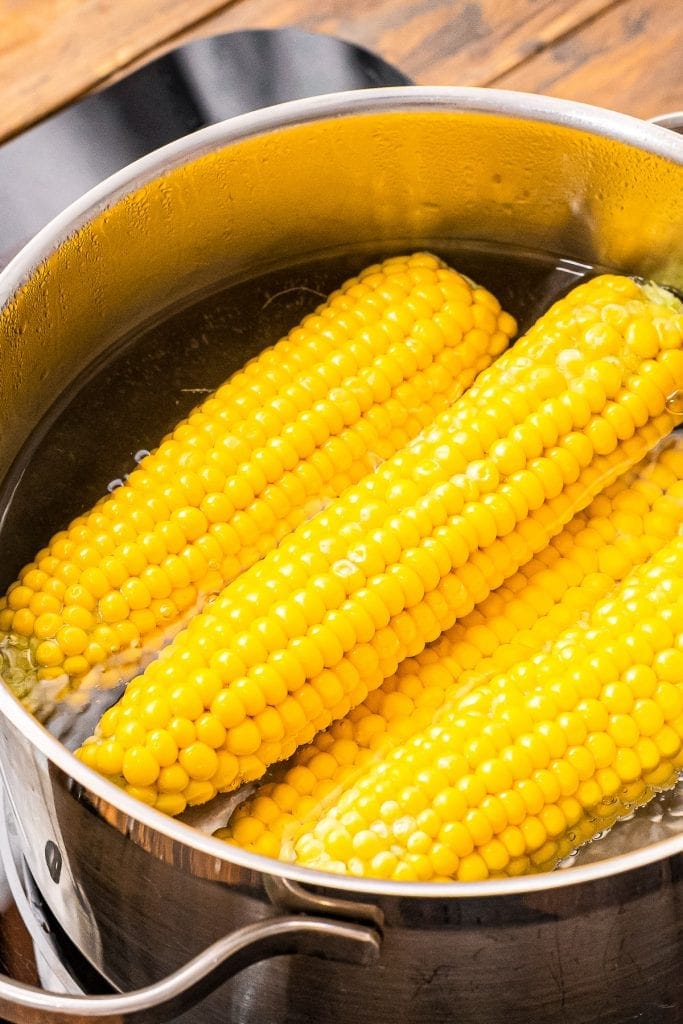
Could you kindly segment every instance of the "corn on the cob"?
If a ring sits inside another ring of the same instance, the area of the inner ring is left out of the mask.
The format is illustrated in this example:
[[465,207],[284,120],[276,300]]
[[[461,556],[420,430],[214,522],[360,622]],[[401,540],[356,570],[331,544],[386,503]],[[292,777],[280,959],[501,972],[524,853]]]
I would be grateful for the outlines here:
[[227,827],[219,830],[216,836],[258,853],[280,858],[295,831],[319,815],[364,773],[392,750],[432,724],[438,712],[460,699],[464,693],[532,655],[581,618],[625,576],[677,535],[683,523],[683,443],[676,432],[657,454],[635,467],[598,496],[585,511],[578,513],[548,547],[415,658],[404,660],[397,672],[343,719],[317,735],[312,743],[299,749],[288,762],[272,767],[267,779],[233,814]]
[[635,571],[583,621],[563,632],[552,646],[481,685],[439,717],[436,723],[394,750],[343,793],[339,800],[295,839],[293,857],[301,864],[333,871],[406,880],[471,880],[549,870],[571,851],[660,790],[674,784],[683,763],[683,538],[677,536]]
[[232,582],[127,689],[119,704],[104,714],[96,735],[79,750],[79,757],[141,798],[172,814],[255,778],[359,703],[408,656],[413,656],[490,592],[491,565],[509,577],[601,489],[641,458],[682,419],[678,397],[683,387],[683,306],[665,290],[616,276],[604,276],[583,284],[558,304],[424,433],[282,542],[281,546]]
[[36,680],[71,681],[72,687],[88,679],[109,685],[132,673],[213,593],[272,548],[302,520],[412,438],[471,383],[474,378],[508,343],[515,324],[486,290],[475,287],[428,253],[390,259],[349,281],[285,339],[246,366],[178,426],[120,487],[89,513],[78,517],[26,566],[0,606],[0,661],[7,682],[26,693]]

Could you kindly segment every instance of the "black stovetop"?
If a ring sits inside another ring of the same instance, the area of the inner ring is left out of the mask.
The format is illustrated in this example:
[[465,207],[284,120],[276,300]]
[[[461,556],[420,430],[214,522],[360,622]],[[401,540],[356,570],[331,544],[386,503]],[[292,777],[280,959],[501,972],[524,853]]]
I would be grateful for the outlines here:
[[114,172],[167,143],[229,117],[282,102],[335,91],[411,84],[407,77],[373,53],[333,37],[289,29],[240,31],[198,40],[170,52],[114,84],[75,103],[0,146],[0,270],[33,235],[73,201]]

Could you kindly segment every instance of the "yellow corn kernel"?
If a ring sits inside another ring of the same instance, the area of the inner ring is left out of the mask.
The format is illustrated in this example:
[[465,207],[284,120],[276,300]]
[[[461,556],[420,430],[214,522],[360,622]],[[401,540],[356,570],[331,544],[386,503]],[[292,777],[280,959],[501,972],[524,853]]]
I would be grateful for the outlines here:
[[[680,302],[660,289],[609,275],[586,283],[558,304],[493,367],[481,373],[470,390],[411,443],[285,539],[278,548],[232,582],[145,673],[145,680],[172,688],[176,679],[187,679],[188,665],[219,671],[223,689],[235,695],[256,683],[266,667],[278,671],[281,658],[290,659],[282,684],[302,708],[305,724],[290,730],[284,722],[281,741],[262,734],[252,713],[242,704],[245,718],[226,728],[226,747],[241,763],[232,785],[259,777],[269,763],[284,758],[366,698],[407,657],[418,655],[423,647],[488,596],[492,586],[509,576],[559,532],[574,514],[667,435],[681,416],[666,405],[671,381],[683,385],[683,351],[669,347],[643,365],[629,349],[625,331],[601,322],[601,310],[619,301],[624,305],[626,327],[634,316],[679,319]],[[546,455],[539,455],[532,416],[562,409],[571,434],[589,423],[598,399],[597,383],[607,409],[625,393],[646,393],[647,416],[624,442],[615,437],[612,449],[596,452],[571,485],[562,486]],[[514,429],[525,438],[524,468],[505,475],[491,453],[496,430],[509,438]],[[499,537],[497,520],[486,504],[492,494],[502,494],[513,508],[517,526]],[[343,633],[332,628],[331,616],[341,613],[352,623],[370,623],[362,641],[354,625]],[[303,615],[298,635],[289,637],[282,623]],[[560,711],[571,708],[571,692],[559,694]],[[580,771],[565,759],[569,776]],[[300,672],[292,683],[291,668]]]
[[[359,773],[324,806],[316,805],[279,836],[278,855],[314,868],[374,876],[374,862],[388,852],[395,858],[391,876],[398,880],[411,865],[416,842],[420,853],[427,856],[435,846],[414,817],[377,800],[378,791],[403,794],[408,786],[411,804],[421,807],[422,820],[430,820],[430,836],[438,836],[439,856],[425,880],[441,879],[444,874],[463,882],[519,872],[517,860],[527,858],[522,871],[550,870],[571,850],[589,840],[667,786],[675,784],[683,742],[683,718],[677,709],[683,700],[683,676],[674,684],[660,682],[654,699],[662,720],[670,723],[671,742],[665,754],[653,744],[637,745],[640,732],[633,705],[628,713],[610,714],[608,708],[614,689],[640,666],[631,641],[645,628],[653,637],[654,660],[664,674],[668,652],[678,650],[683,640],[683,622],[679,611],[683,597],[683,538],[676,536],[624,580],[614,594],[600,601],[581,622],[563,631],[550,647],[514,668],[478,685],[474,707],[467,697],[448,706],[430,725]],[[505,730],[509,710],[532,710],[539,695],[556,704],[555,697],[570,706],[554,719],[567,738],[566,760],[557,761],[548,750],[545,768],[539,771],[529,760],[524,777],[514,780],[507,771],[510,752],[544,740],[540,721],[514,740]],[[609,747],[603,744],[600,769],[590,747],[595,721],[595,706],[581,697],[582,681],[596,677],[596,658],[603,653],[622,666],[611,681],[597,683],[608,724],[616,723]],[[486,775],[501,787],[494,814],[483,798],[474,808],[448,798],[450,791],[471,787],[481,769],[475,753],[477,741],[493,742],[494,755]],[[266,848],[253,822],[257,815],[236,815],[240,833],[254,833],[253,849]],[[581,746],[572,746],[571,730],[582,720],[586,739]],[[566,769],[574,771],[575,799],[568,803]],[[522,813],[506,814],[514,795],[522,798]],[[451,872],[445,872],[444,847],[451,855]],[[224,829],[222,836],[235,843],[238,833]],[[675,617],[678,625],[667,633],[659,624],[669,625]],[[358,841],[358,836],[373,835],[372,845]],[[259,823],[272,831],[275,821]]]
[[[515,323],[484,290],[476,289],[434,256],[420,253],[375,265],[347,283],[281,341],[233,376],[173,431],[112,494],[60,532],[10,589],[2,618],[0,665],[30,707],[34,682],[63,669],[65,687],[119,682],[139,670],[212,594],[271,549],[298,524],[406,442],[464,391],[475,377],[509,342]],[[80,651],[88,663],[70,661],[73,644],[61,645],[62,625],[78,625],[88,636]],[[460,310],[477,309],[486,302],[488,331],[460,328]],[[95,635],[99,625],[128,625],[102,643]],[[432,299],[428,309],[421,297],[426,287]],[[54,594],[54,581],[59,581],[63,593]]]
[[[528,658],[588,611],[634,568],[642,563],[679,532],[681,516],[679,503],[683,494],[683,442],[673,433],[665,445],[606,489],[535,557],[416,658],[408,659],[348,717],[333,723],[285,763],[271,769],[267,782],[235,810],[228,827],[220,830],[222,838],[245,846],[241,822],[259,817],[271,795],[285,785],[296,789],[298,766],[309,765],[316,752],[324,750],[335,766],[327,773],[335,785],[307,785],[306,790],[321,807],[337,797],[342,788],[351,784],[354,773],[363,770],[432,722],[438,711],[484,681]],[[506,789],[507,778],[522,779],[529,770],[528,753],[537,769],[544,769],[550,757],[563,755],[567,746],[585,743],[599,769],[611,764],[617,747],[606,731],[611,711],[632,709],[642,735],[653,736],[665,723],[660,707],[653,699],[636,699],[628,682],[606,685],[602,701],[584,700],[582,715],[563,713],[560,739],[543,724],[543,734],[534,740],[523,736],[524,750],[516,750],[505,762],[484,762],[478,769],[492,795]],[[262,821],[249,848],[257,852],[276,850],[297,825],[290,806]],[[535,773],[547,804],[561,796],[559,781],[546,770]],[[642,483],[649,484],[639,517],[619,523],[618,512],[639,496]],[[525,630],[509,629],[514,609],[525,608]],[[497,728],[505,739],[522,735],[526,727],[510,729],[509,717]],[[536,601],[538,586],[554,598],[547,608]],[[601,529],[602,547],[586,546],[596,528]],[[649,513],[656,508],[664,511],[655,521]],[[590,560],[573,561],[588,550]],[[485,735],[494,737],[498,731],[491,725]],[[371,717],[375,727],[369,732],[366,725]],[[656,748],[652,768],[660,761]]]

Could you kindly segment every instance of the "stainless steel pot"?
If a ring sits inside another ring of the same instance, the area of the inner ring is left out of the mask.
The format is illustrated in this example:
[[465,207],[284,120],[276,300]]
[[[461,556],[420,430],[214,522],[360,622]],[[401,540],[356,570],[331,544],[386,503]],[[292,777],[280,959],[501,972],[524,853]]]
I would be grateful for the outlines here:
[[[136,802],[86,769],[5,691],[0,689],[0,760],[9,832],[29,873],[57,921],[100,974],[128,996],[54,997],[0,979],[0,1014],[16,1022],[162,1020],[183,1011],[182,1021],[212,1024],[442,1022],[469,1024],[679,1023],[681,1019],[681,918],[683,833],[661,827],[601,848],[586,862],[546,876],[466,885],[380,883],[313,873],[231,849],[210,837],[212,811],[192,823],[169,820]],[[663,128],[587,106],[497,91],[409,88],[345,94],[284,105],[217,125],[144,159],[89,193],[29,244],[0,278],[0,474],[10,474],[11,461],[58,394],[90,362],[137,325],[226,278],[236,280],[325,253],[459,242],[517,247],[648,276],[683,288],[683,140]]]

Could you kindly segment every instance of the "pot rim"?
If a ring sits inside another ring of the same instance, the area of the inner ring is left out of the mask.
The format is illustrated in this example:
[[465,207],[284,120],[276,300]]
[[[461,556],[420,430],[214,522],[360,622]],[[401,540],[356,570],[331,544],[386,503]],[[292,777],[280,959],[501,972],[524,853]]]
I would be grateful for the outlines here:
[[201,129],[151,152],[105,179],[68,206],[33,237],[0,273],[0,309],[54,250],[87,222],[162,173],[221,148],[259,135],[316,121],[364,114],[422,112],[482,113],[554,124],[612,139],[683,165],[683,139],[675,132],[659,124],[589,104],[517,91],[462,86],[397,86],[346,91],[291,101],[233,117]]
[[651,865],[683,853],[683,832],[627,853],[585,865],[520,877],[463,883],[402,882],[353,877],[306,868],[250,852],[213,837],[178,819],[172,818],[134,798],[81,762],[34,718],[23,707],[10,691],[0,685],[0,712],[24,737],[68,778],[80,784],[87,793],[97,797],[100,802],[115,808],[126,820],[113,826],[135,840],[138,825],[196,853],[235,865],[261,876],[267,875],[321,888],[380,897],[391,896],[445,899],[497,897],[544,892],[608,878]]
[[[405,86],[350,91],[293,101],[238,116],[202,129],[167,145],[130,164],[84,194],[44,227],[13,259],[0,274],[0,310],[39,267],[70,235],[128,194],[171,169],[248,138],[320,120],[379,113],[481,113],[549,123],[612,139],[683,165],[683,139],[664,127],[596,106],[532,94],[484,88],[445,86]],[[550,873],[472,883],[437,883],[397,882],[338,875],[304,868],[241,850],[143,804],[80,762],[64,745],[44,728],[4,686],[0,686],[0,712],[31,745],[65,774],[132,821],[206,856],[229,862],[261,875],[279,876],[318,887],[371,895],[446,899],[494,897],[564,888],[638,869],[683,852],[683,833],[602,861]]]

